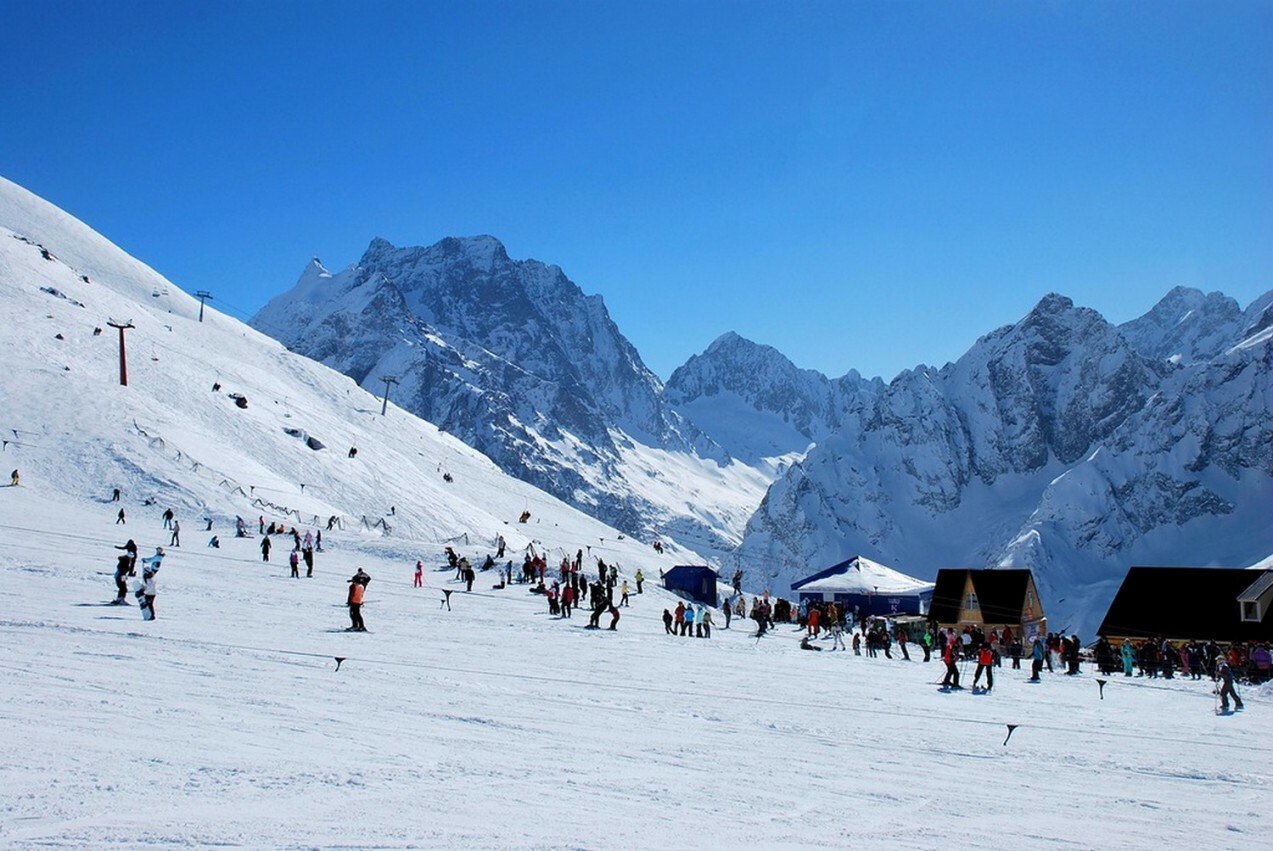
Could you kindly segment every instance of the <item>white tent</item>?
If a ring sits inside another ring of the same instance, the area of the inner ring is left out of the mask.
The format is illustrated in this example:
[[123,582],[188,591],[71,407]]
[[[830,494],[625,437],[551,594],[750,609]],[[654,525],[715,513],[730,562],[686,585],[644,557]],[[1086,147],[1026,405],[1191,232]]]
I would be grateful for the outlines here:
[[858,608],[862,614],[925,613],[935,584],[915,578],[859,555],[791,584],[792,590],[802,600],[833,601]]

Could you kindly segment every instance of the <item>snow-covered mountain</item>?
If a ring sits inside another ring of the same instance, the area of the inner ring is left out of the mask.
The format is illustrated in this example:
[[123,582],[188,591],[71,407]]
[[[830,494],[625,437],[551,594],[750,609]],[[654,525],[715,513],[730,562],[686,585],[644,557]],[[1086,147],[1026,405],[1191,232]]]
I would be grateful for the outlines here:
[[982,337],[956,364],[903,372],[876,399],[874,405],[850,418],[771,488],[736,554],[739,565],[757,565],[776,589],[809,572],[809,565],[828,565],[860,551],[925,578],[948,566],[1022,566],[1032,568],[1058,625],[1094,627],[1129,563],[1247,565],[1273,552],[1273,529],[1263,518],[1273,495],[1273,381],[1267,294],[1244,312],[1222,296],[1177,289],[1144,317],[1120,328],[1061,296],[1048,295],[1023,320]]
[[730,331],[713,342],[703,354],[694,356],[671,375],[663,393],[675,409],[726,449],[733,457],[776,474],[804,456],[810,446],[836,431],[853,412],[870,405],[885,386],[879,379],[863,380],[855,370],[838,379],[830,379],[815,370],[800,369],[773,347],[756,344]]
[[342,371],[371,392],[383,392],[385,375],[398,379],[391,397],[405,408],[465,441],[495,461],[503,469],[633,535],[656,539],[668,537],[719,552],[733,547],[773,476],[763,465],[740,463],[668,404],[661,384],[613,323],[600,296],[587,296],[557,268],[533,260],[513,261],[495,238],[449,238],[428,247],[397,248],[376,238],[359,261],[334,275],[313,260],[294,288],[270,301],[251,322],[292,349]]

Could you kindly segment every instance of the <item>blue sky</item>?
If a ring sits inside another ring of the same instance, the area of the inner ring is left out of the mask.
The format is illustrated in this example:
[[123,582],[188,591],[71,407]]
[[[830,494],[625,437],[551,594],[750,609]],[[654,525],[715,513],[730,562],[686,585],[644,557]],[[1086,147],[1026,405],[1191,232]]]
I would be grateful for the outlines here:
[[556,263],[587,293],[601,293],[618,325],[662,378],[727,330],[775,347],[799,365],[836,376],[852,368],[888,379],[907,367],[956,359],[981,334],[1022,317],[1046,292],[1058,291],[1120,323],[1141,314],[1176,284],[1226,292],[1245,305],[1273,282],[1273,3],[1001,2],[518,2],[504,3],[76,2],[4,0],[0,53],[0,173],[71,212],[184,288],[214,292],[216,306],[244,317],[294,283],[311,255],[335,270],[357,259],[375,235],[404,246],[487,232],[503,240],[511,256]]

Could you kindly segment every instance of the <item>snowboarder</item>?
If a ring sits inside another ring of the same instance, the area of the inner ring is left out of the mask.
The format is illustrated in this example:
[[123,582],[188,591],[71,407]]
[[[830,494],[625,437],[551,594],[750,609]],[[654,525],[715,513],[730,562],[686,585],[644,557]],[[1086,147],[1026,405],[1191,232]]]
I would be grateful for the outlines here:
[[265,562],[269,562],[269,557],[271,546],[271,540],[268,535],[263,538],[260,546],[264,563]]
[[162,515],[164,526],[163,528],[168,529],[172,528],[172,523],[175,515],[172,508],[168,508]]
[[16,487],[20,485],[20,478],[19,471],[16,467],[11,474],[11,486]]
[[818,646],[811,644],[809,640],[809,636],[807,633],[802,638],[800,644],[800,649],[805,650],[817,651],[821,652],[822,648]]
[[132,563],[128,554],[121,554],[118,558],[114,576],[117,592],[117,598],[112,602],[118,605],[127,604],[126,598],[128,590],[126,578],[130,575]]
[[141,586],[138,588],[137,595],[144,620],[154,620],[156,616],[154,606],[157,590],[156,575],[155,571],[144,570]]
[[112,498],[111,502],[119,502],[121,495],[121,489],[117,487],[113,489]]
[[621,585],[621,599],[620,606],[629,606],[629,595],[628,584],[625,578]]
[[126,525],[125,509],[121,507],[117,514],[117,518],[115,522],[116,526],[122,524]]
[[505,555],[506,542],[502,534],[497,537],[497,552],[494,558],[503,559]]
[[671,635],[675,635],[675,632],[673,628],[673,615],[669,610],[665,608],[662,616],[665,627],[665,633]]
[[1129,677],[1133,676],[1134,649],[1130,639],[1124,639],[1121,646],[1120,653],[1123,670],[1125,677]]
[[123,550],[128,559],[128,576],[134,576],[138,550],[137,545],[134,540],[129,539],[125,545],[113,547],[116,549]]
[[618,622],[620,618],[620,613],[618,607],[610,603],[609,608],[609,612],[611,616],[611,620],[608,629],[612,631],[616,630]]
[[722,607],[725,621],[724,629],[729,629],[732,615],[732,607],[727,599]]
[[299,565],[300,559],[298,550],[294,549],[289,553],[290,578],[299,578]]
[[422,580],[423,574],[423,566],[421,560],[417,560],[415,568],[413,587],[421,588],[423,584]]
[[642,594],[643,592],[642,588],[644,580],[644,575],[641,569],[638,568],[635,575],[635,580],[638,594]]
[[220,544],[219,539],[217,535],[213,535],[208,543],[208,548],[213,548],[220,549]]
[[155,553],[151,556],[141,560],[143,567],[143,572],[149,572],[156,575],[159,570],[162,562],[166,554],[163,547],[156,547]]

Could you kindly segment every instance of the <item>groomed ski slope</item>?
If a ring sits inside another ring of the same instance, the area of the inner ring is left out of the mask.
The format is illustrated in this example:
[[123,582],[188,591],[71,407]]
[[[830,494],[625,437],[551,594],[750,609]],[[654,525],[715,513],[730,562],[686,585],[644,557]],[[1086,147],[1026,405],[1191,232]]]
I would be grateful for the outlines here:
[[[411,588],[412,562],[382,540],[359,533],[334,535],[312,579],[290,579],[282,558],[263,565],[254,541],[228,538],[218,552],[194,536],[163,563],[154,622],[143,622],[136,607],[99,606],[113,595],[111,544],[124,541],[106,506],[63,503],[33,494],[24,487],[0,489],[7,554],[0,568],[8,602],[0,626],[7,652],[0,666],[0,721],[9,732],[0,765],[0,843],[8,847],[495,848],[837,847],[1267,848],[1272,716],[1269,689],[1245,692],[1245,712],[1217,718],[1207,682],[1112,679],[1102,701],[1090,673],[1027,684],[1024,673],[1002,669],[991,695],[937,692],[940,665],[801,651],[790,627],[758,641],[743,629],[718,630],[709,641],[665,636],[658,615],[673,599],[657,588],[632,599],[615,632],[584,630],[584,616],[558,621],[522,585],[495,591],[481,574],[472,594],[453,593],[453,611],[438,608],[453,572],[427,569],[425,589]],[[358,565],[372,574],[364,612],[370,634],[346,634],[345,581]],[[127,526],[144,551],[166,537],[156,510]],[[1021,725],[1004,746],[1008,723]]]

